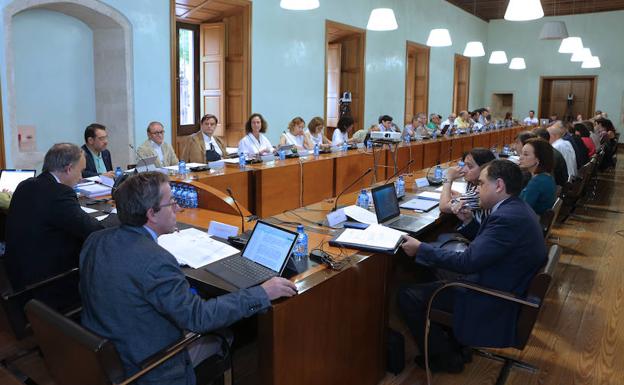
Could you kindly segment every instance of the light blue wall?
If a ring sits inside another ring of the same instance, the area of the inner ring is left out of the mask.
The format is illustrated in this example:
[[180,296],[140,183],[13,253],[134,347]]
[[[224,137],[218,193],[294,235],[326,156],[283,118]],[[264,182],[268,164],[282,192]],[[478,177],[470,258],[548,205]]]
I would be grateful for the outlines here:
[[[263,114],[269,123],[268,137],[275,143],[293,116],[301,115],[306,121],[315,115],[323,116],[325,96],[325,20],[327,19],[365,29],[370,12],[374,7],[387,6],[393,7],[400,29],[389,32],[367,32],[366,40],[365,105],[365,124],[376,122],[379,115],[386,114],[393,116],[398,123],[402,123],[405,103],[405,60],[407,40],[425,45],[430,29],[442,27],[449,28],[453,42],[451,47],[431,49],[430,72],[429,111],[447,115],[452,107],[454,53],[462,53],[468,40],[487,40],[487,23],[442,0],[413,0],[409,1],[391,0],[380,1],[360,0],[321,1],[321,7],[313,11],[301,12],[283,10],[279,6],[279,1],[253,1],[252,34],[252,110]],[[474,108],[483,106],[486,60],[482,58],[472,59],[469,107]]]
[[[596,108],[608,112],[610,118],[619,130],[622,131],[622,113],[624,93],[624,52],[622,41],[624,34],[624,11],[619,11],[550,18],[528,22],[511,22],[500,20],[490,22],[488,34],[491,49],[505,49],[509,58],[513,56],[524,56],[528,67],[523,71],[513,71],[504,66],[488,65],[486,87],[484,98],[487,104],[493,92],[514,92],[515,116],[522,117],[531,109],[538,111],[540,76],[561,76],[598,75]],[[561,41],[540,41],[539,36],[542,25],[546,20],[562,20],[566,22],[567,28],[571,36],[580,36],[585,46],[590,48],[593,54],[600,57],[602,67],[598,69],[582,69],[580,63],[569,62],[570,55],[557,53]]]
[[[133,63],[134,121],[133,127],[135,142],[140,143],[145,140],[145,127],[150,120],[159,120],[165,124],[169,141],[171,132],[170,59],[170,6],[168,0],[99,0],[116,9],[127,18],[132,26]],[[0,31],[0,76],[2,95],[4,137],[7,166],[13,166],[11,130],[9,102],[7,98],[8,91],[6,78],[12,75],[12,70],[7,69],[6,58],[6,39],[3,25]],[[49,79],[38,84],[36,89],[31,88],[31,83],[18,83],[16,77],[15,82],[16,93],[21,94],[35,92],[44,96],[53,96],[56,89],[56,80]],[[72,140],[77,137],[80,144],[84,128],[92,119],[91,118],[75,127],[66,127],[73,132],[67,134],[72,137],[64,140]],[[24,73],[33,73],[38,71],[44,57],[25,63]],[[38,131],[38,138],[41,147],[50,133],[47,129]],[[67,105],[56,111],[58,116],[64,116],[71,113],[73,107]],[[14,2],[10,0],[0,0],[0,9],[4,12],[6,6]],[[77,55],[76,60],[81,61],[85,54],[68,51],[65,55]],[[56,44],[70,44],[67,40]],[[48,116],[46,119],[55,119]]]
[[95,121],[95,101],[93,51],[93,38],[92,31],[87,25],[76,19],[63,14],[46,10],[30,10],[14,16],[13,40],[15,84],[20,85],[16,89],[16,117],[17,125],[31,125],[37,128],[37,149],[44,152],[54,143],[65,141],[81,144],[83,135],[76,128],[85,126],[85,122]]

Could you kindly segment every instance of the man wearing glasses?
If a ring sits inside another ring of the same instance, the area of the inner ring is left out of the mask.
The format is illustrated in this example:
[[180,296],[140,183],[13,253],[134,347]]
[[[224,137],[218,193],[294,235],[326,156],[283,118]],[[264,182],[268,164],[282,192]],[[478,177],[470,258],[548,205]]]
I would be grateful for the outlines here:
[[165,142],[164,139],[165,131],[162,123],[155,121],[148,123],[147,131],[148,139],[138,148],[137,152],[140,158],[145,159],[156,156],[157,158],[155,163],[156,167],[163,167],[174,166],[178,164],[178,159],[171,145]]
[[[175,231],[178,207],[172,197],[168,176],[158,172],[147,172],[134,175],[121,184],[114,194],[120,226],[93,233],[85,243],[80,255],[80,290],[83,302],[82,324],[99,335],[113,341],[128,375],[132,375],[141,369],[141,362],[181,338],[186,330],[203,333],[221,329],[243,318],[248,317],[271,306],[271,300],[296,295],[296,286],[290,281],[279,277],[275,277],[257,286],[205,300],[190,291],[190,287],[174,256],[158,245],[156,237]],[[148,374],[142,380],[146,383],[195,384],[194,368],[211,355],[219,352],[219,348],[213,339],[205,337]]]
[[111,178],[114,177],[110,152],[107,150],[108,138],[107,132],[105,126],[97,123],[93,123],[86,127],[84,134],[85,144],[81,147],[85,154],[86,166],[82,173],[82,177],[85,178],[103,174]]

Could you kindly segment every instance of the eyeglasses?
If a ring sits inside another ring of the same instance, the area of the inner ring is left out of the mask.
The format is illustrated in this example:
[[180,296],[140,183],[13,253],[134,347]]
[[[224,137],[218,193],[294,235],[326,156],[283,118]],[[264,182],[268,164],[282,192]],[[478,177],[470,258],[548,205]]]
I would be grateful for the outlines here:
[[166,132],[163,130],[159,131],[152,132],[149,134],[156,135],[162,135]]
[[159,209],[163,209],[161,208],[172,206],[173,209],[176,209],[180,207],[177,201],[172,196],[169,203],[163,204],[156,207]]

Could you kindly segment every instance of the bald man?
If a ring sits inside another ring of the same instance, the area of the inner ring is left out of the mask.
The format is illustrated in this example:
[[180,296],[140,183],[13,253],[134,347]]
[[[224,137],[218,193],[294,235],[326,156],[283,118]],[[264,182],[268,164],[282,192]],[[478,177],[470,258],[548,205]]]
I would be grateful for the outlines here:
[[550,141],[551,145],[563,155],[568,171],[568,175],[570,178],[577,175],[577,165],[575,152],[573,147],[571,143],[562,139],[563,135],[565,134],[565,130],[561,122],[557,121],[552,125],[547,128],[548,132],[550,136]]

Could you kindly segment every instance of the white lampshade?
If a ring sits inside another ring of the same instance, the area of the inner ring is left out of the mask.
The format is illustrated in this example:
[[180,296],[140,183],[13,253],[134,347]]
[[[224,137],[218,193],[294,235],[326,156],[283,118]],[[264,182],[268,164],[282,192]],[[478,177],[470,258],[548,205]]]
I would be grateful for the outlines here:
[[480,57],[485,56],[485,53],[484,48],[482,42],[478,41],[471,41],[466,44],[466,46],[463,55],[469,57]]
[[319,0],[280,0],[280,7],[284,9],[291,10],[311,10],[320,7]]
[[547,21],[543,26],[540,35],[540,40],[561,40],[567,38],[569,36],[565,22],[561,21]]
[[544,17],[544,12],[540,0],[510,0],[504,16],[504,19],[511,21],[526,21],[538,19]]
[[448,29],[431,29],[426,45],[432,47],[443,47],[452,45],[452,41]]
[[372,10],[368,21],[367,28],[368,30],[377,31],[385,31],[396,30],[398,26],[393,10],[389,8],[378,8]]
[[578,37],[568,37],[562,40],[558,53],[562,53],[571,54],[583,48],[582,38]]
[[598,56],[592,56],[591,58],[587,59],[583,62],[581,67],[585,69],[600,68],[601,64]]
[[489,59],[489,64],[506,64],[508,61],[505,51],[492,51],[491,55]]
[[588,48],[582,48],[584,49],[579,50],[572,54],[571,61],[572,62],[582,62],[592,57],[591,50]]
[[511,63],[510,61],[509,69],[516,70],[521,70],[526,69],[526,64],[524,58],[518,57],[514,57],[516,58],[512,58]]

